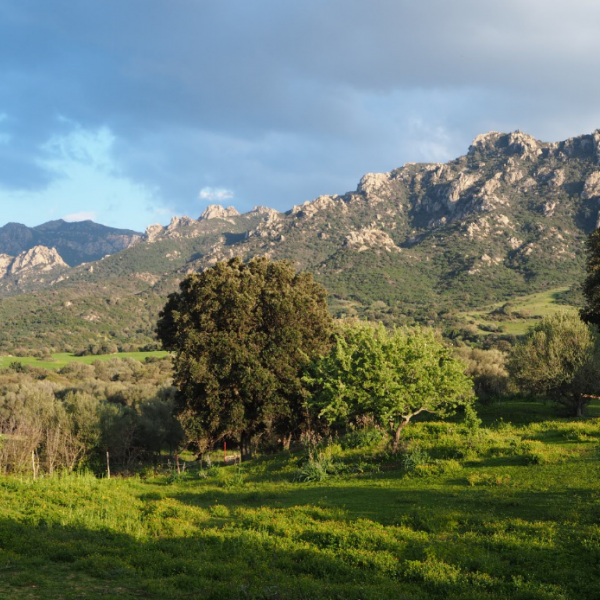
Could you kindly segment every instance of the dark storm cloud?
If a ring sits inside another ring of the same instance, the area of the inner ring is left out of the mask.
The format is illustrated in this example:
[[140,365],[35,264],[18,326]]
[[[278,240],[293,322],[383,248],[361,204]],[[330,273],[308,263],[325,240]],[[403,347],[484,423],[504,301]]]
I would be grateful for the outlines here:
[[590,1],[489,1],[307,0],[295,3],[272,0],[236,1],[162,0],[77,0],[0,0],[0,113],[8,115],[0,124],[9,141],[0,146],[0,185],[18,187],[46,184],[50,175],[43,165],[42,145],[66,129],[69,121],[90,129],[108,127],[115,137],[115,158],[126,175],[157,188],[168,208],[194,215],[202,208],[196,197],[202,187],[231,188],[241,209],[259,202],[285,208],[321,193],[344,192],[364,171],[392,169],[407,160],[444,160],[464,151],[473,135],[489,129],[522,129],[547,140],[587,132],[600,125],[597,70],[600,45],[597,33],[600,5]]

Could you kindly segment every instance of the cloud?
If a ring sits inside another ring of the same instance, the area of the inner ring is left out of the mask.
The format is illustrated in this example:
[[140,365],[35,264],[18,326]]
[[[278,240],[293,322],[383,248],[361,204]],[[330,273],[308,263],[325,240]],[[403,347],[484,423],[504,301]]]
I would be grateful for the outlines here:
[[234,194],[231,190],[220,188],[205,187],[199,191],[198,196],[200,200],[204,200],[213,201],[218,203],[234,198]]
[[[589,0],[507,0],[500,2],[429,0],[306,0],[301,3],[261,0],[147,2],[140,0],[73,3],[69,0],[0,0],[0,75],[0,188],[34,194],[75,176],[67,163],[99,173],[106,192],[127,182],[159,207],[181,215],[195,211],[198,200],[224,200],[211,195],[234,190],[239,210],[266,203],[282,210],[323,193],[341,193],[353,188],[364,172],[390,170],[408,161],[444,161],[465,152],[474,135],[485,131],[521,129],[549,142],[593,130],[600,125],[598,62],[600,55],[600,3]],[[83,194],[76,212],[95,210]]]
[[77,222],[89,220],[93,221],[97,219],[97,212],[87,212],[83,211],[85,212],[72,213],[64,216],[63,219],[68,222]]

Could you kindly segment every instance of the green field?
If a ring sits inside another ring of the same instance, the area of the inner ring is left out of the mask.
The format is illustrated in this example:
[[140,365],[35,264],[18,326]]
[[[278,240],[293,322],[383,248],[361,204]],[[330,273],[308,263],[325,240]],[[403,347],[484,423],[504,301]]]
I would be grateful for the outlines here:
[[[531,318],[515,318],[498,321],[489,319],[488,313],[500,307],[505,303],[498,303],[473,311],[461,313],[462,317],[479,325],[498,325],[502,327],[502,332],[507,334],[520,335],[526,333],[527,329],[538,321],[542,317],[561,311],[568,312],[575,312],[579,309],[572,306],[561,304],[557,299],[557,294],[568,291],[569,287],[562,287],[547,291],[515,298],[511,302],[515,312],[525,311],[531,314]],[[480,333],[486,333],[482,329]]]
[[105,355],[83,356],[75,356],[69,353],[61,353],[53,354],[51,360],[32,357],[22,357],[0,356],[0,368],[7,368],[11,363],[18,362],[24,365],[30,365],[48,369],[59,369],[71,362],[78,362],[86,364],[91,364],[96,360],[107,360],[113,358],[130,358],[141,361],[145,360],[148,357],[156,357],[158,358],[166,356],[168,353],[164,351],[154,351],[150,352],[128,352]]
[[563,419],[554,405],[508,402],[483,407],[484,427],[474,432],[457,423],[422,422],[407,427],[404,454],[390,455],[381,442],[356,437],[338,440],[321,449],[321,460],[329,460],[331,476],[323,481],[302,484],[296,477],[305,464],[303,452],[258,458],[242,468],[217,466],[205,471],[190,462],[183,476],[147,472],[132,478],[99,479],[90,474],[69,475],[32,481],[31,477],[0,477],[0,596],[4,599],[147,598],[166,599],[328,599],[351,600],[426,599],[597,600],[600,596],[600,405],[595,404],[586,420]]

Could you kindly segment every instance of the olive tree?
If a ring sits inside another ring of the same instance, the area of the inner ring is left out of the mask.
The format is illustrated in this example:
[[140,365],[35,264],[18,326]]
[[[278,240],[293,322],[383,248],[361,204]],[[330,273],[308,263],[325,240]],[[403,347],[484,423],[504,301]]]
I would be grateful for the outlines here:
[[573,415],[582,416],[591,396],[600,393],[600,351],[596,327],[583,323],[577,315],[564,312],[548,316],[530,328],[523,340],[514,347],[508,362],[508,368],[511,376],[522,390],[533,394],[546,396],[565,405]]
[[297,430],[303,419],[303,409],[307,393],[301,377],[303,367],[330,347],[331,320],[326,303],[326,291],[307,273],[298,273],[288,261],[271,261],[263,257],[244,263],[238,258],[219,263],[201,273],[190,275],[181,282],[180,291],[170,295],[159,319],[157,333],[165,349],[174,351],[174,382],[178,389],[176,402],[181,421],[190,438],[195,439],[199,447],[224,438],[239,439],[243,460],[252,457],[252,442],[267,432],[276,432],[286,439]]
[[381,426],[388,428],[393,438],[394,448],[398,447],[402,430],[416,415],[426,412],[448,417],[460,407],[472,407],[473,398],[472,381],[465,373],[465,365],[453,357],[452,351],[438,339],[434,331],[427,329],[401,329],[387,330],[381,325],[375,328],[362,323],[344,328],[336,337],[336,345],[329,354],[314,364],[312,371],[305,379],[319,390],[310,399],[310,405],[318,410],[319,415],[331,423],[352,421],[361,416],[373,416]]

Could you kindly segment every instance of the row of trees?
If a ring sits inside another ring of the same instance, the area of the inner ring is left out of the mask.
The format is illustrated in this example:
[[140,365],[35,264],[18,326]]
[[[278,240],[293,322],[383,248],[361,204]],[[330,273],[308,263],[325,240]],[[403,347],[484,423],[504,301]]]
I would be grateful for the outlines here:
[[[296,273],[291,263],[258,258],[244,264],[238,257],[183,280],[178,293],[172,294],[160,316],[157,333],[165,348],[174,353],[177,412],[190,440],[202,451],[221,439],[239,439],[243,460],[251,456],[253,444],[277,438],[285,446],[303,431],[326,426],[344,427],[367,416],[390,431],[395,447],[399,444],[401,432],[413,417],[424,412],[445,416],[460,410],[473,414],[473,381],[464,372],[474,373],[480,395],[503,392],[507,378],[502,351],[485,352],[471,348],[451,349],[431,329],[388,329],[354,321],[334,324],[327,309],[325,290],[307,273]],[[585,323],[574,314],[560,313],[540,320],[511,351],[506,368],[520,390],[560,401],[573,415],[581,416],[592,395],[600,394],[600,345],[595,324],[600,323],[600,232],[594,233],[589,242],[588,277],[583,289],[589,304],[582,313]]]
[[[450,347],[430,328],[392,329],[356,321],[334,322],[327,309],[325,290],[307,273],[296,273],[291,263],[258,258],[244,264],[238,257],[186,278],[161,311],[157,332],[162,345],[173,353],[173,388],[170,360],[142,363],[114,360],[87,365],[71,364],[57,373],[15,366],[0,376],[0,471],[72,469],[82,464],[93,464],[107,451],[127,469],[141,459],[155,457],[166,447],[175,448],[184,438],[202,452],[223,440],[239,441],[243,459],[250,458],[258,443],[289,446],[291,440],[307,433],[334,428],[342,430],[366,418],[388,430],[397,448],[403,428],[418,414],[431,413],[444,417],[461,410],[475,420],[472,373],[479,395],[499,393],[505,380],[503,352]],[[591,255],[585,289],[588,305],[582,314],[587,324],[572,314],[558,314],[540,321],[511,352],[507,366],[512,379],[523,390],[558,400],[580,417],[591,397],[600,393],[600,344],[596,328],[600,315],[600,236],[597,232],[590,240]]]
[[345,425],[367,414],[392,433],[396,446],[403,427],[416,415],[425,412],[445,415],[473,404],[472,381],[464,374],[465,368],[431,330],[389,330],[358,323],[335,326],[327,309],[326,292],[308,273],[297,273],[290,262],[258,258],[244,264],[238,257],[184,279],[177,293],[172,294],[160,316],[157,332],[165,348],[174,353],[174,381],[178,388],[176,399],[178,414],[189,438],[201,452],[223,438],[239,440],[243,460],[251,457],[253,447],[261,441],[277,439],[286,446],[303,432],[324,426]]

